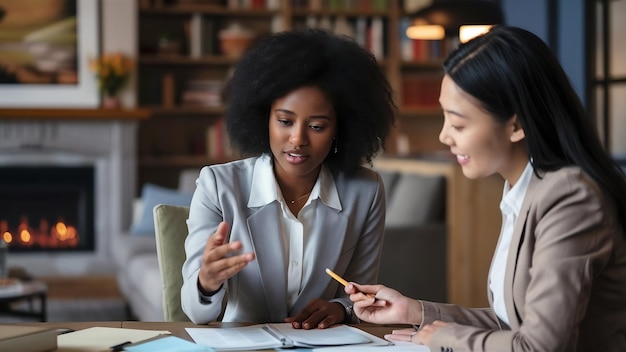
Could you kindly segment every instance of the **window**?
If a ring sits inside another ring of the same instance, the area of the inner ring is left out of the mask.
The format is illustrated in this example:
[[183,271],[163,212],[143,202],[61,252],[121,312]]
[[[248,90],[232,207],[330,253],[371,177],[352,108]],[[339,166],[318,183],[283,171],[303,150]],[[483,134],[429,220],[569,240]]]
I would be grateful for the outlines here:
[[588,19],[589,23],[588,48],[588,93],[589,111],[595,117],[599,133],[606,149],[621,163],[626,163],[626,41],[622,40],[623,33],[626,33],[626,21],[621,20],[626,16],[626,0],[587,0],[587,13],[592,15]]

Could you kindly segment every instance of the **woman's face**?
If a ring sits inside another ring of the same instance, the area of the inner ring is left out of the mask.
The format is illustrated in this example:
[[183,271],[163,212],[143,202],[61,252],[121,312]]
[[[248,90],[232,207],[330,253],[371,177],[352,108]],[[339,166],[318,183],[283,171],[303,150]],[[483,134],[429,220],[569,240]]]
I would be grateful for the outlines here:
[[483,109],[478,101],[458,87],[447,74],[443,79],[439,98],[444,114],[444,123],[438,139],[443,143],[448,146],[462,168],[464,175],[471,179],[489,176],[497,172],[512,184],[516,182],[523,171],[528,159],[524,147],[519,143],[524,137],[524,133],[515,116],[504,123],[498,121],[490,114]]
[[276,175],[281,179],[306,176],[316,179],[322,163],[328,154],[333,144],[337,126],[335,113],[332,103],[319,88],[311,86],[303,86],[274,101],[271,107],[269,122],[269,133],[270,145],[273,156]]

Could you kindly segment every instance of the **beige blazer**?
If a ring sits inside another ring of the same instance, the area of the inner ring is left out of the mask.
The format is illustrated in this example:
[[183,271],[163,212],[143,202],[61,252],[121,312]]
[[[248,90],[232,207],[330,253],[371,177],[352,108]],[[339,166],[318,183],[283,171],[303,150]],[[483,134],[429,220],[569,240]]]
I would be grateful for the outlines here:
[[[603,192],[591,178],[575,166],[544,174],[541,179],[534,175],[529,185],[513,235],[505,275],[505,300],[510,326],[500,322],[492,309],[468,309],[452,305],[424,302],[424,324],[437,320],[456,322],[452,326],[441,329],[432,336],[430,347],[433,351],[626,351],[626,241],[617,221],[616,211]],[[492,306],[491,293],[488,300]]]

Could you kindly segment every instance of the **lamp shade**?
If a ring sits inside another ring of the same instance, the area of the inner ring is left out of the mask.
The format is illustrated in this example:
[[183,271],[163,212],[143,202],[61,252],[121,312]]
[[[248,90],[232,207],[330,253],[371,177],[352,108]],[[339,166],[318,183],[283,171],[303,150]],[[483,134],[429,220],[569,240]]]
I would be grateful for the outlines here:
[[411,38],[416,39],[430,39],[419,37],[418,27],[424,25],[437,25],[443,27],[444,31],[447,36],[458,36],[460,27],[464,25],[489,25],[502,24],[504,20],[503,12],[498,1],[476,0],[440,0],[434,1],[431,5],[421,9],[415,13],[410,15],[412,24],[409,28],[414,35],[407,31],[407,35]]

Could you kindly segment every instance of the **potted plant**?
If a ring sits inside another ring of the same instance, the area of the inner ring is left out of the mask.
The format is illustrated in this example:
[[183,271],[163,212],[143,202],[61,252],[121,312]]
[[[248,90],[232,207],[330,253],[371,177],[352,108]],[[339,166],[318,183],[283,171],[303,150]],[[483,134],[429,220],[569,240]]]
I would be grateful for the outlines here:
[[100,91],[103,95],[103,107],[108,108],[119,108],[120,104],[118,95],[127,83],[129,79],[134,63],[132,59],[122,53],[116,52],[117,53],[106,54],[90,60],[90,68],[95,74],[97,78]]

